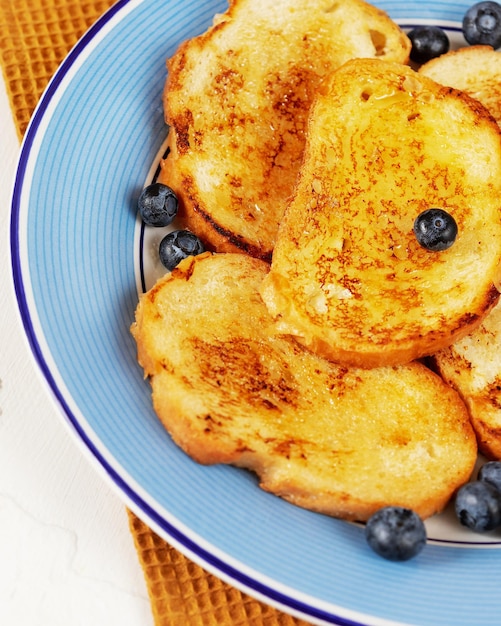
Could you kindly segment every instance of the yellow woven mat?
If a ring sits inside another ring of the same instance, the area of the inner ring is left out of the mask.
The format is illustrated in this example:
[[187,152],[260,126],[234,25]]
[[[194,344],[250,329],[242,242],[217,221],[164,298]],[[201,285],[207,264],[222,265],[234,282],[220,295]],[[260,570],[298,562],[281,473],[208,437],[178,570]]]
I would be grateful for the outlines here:
[[[113,0],[0,0],[0,52],[2,69],[19,138],[23,137],[32,113],[48,81],[70,49],[93,22],[113,4]],[[144,573],[151,601],[156,626],[307,626],[306,622],[295,619],[249,597],[204,571],[162,540],[147,526],[129,511],[130,528]]]

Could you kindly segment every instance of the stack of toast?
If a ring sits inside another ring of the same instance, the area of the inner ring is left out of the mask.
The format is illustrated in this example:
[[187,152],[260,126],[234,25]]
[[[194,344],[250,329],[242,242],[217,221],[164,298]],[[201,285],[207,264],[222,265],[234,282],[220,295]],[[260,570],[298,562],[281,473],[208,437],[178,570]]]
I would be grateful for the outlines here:
[[[165,94],[171,153],[163,164],[162,180],[179,193],[182,225],[192,228],[212,250],[197,257],[189,257],[140,298],[132,330],[137,343],[139,363],[150,378],[154,409],[178,446],[200,464],[228,463],[256,471],[262,487],[301,507],[351,520],[367,520],[382,505],[408,506],[424,518],[441,510],[458,487],[472,476],[479,443],[492,422],[482,399],[470,399],[488,387],[492,406],[501,399],[501,381],[491,347],[490,365],[481,371],[475,362],[485,362],[474,338],[496,333],[501,259],[501,131],[486,107],[463,91],[444,85],[406,66],[410,49],[406,36],[384,13],[361,1],[234,0],[207,33],[183,45],[170,61]],[[429,251],[418,244],[412,226],[416,217],[427,208],[440,207],[455,217],[459,236],[449,250]],[[501,459],[501,431],[492,437],[498,446],[481,444],[479,449]]]

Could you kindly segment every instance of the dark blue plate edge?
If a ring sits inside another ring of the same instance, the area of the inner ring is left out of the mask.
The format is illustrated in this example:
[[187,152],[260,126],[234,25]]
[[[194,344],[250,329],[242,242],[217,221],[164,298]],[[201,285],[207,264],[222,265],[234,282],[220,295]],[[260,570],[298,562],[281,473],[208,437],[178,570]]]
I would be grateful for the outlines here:
[[316,608],[275,590],[236,569],[204,549],[161,516],[132,489],[104,457],[89,438],[66,402],[55,381],[44,357],[33,326],[27,302],[21,267],[19,239],[19,226],[20,198],[26,174],[27,165],[37,132],[45,115],[49,104],[57,92],[63,80],[82,52],[110,20],[132,0],[120,0],[107,10],[84,34],[68,54],[44,91],[30,121],[22,143],[12,192],[10,230],[11,265],[15,293],[21,319],[29,345],[36,362],[61,410],[77,436],[134,508],[145,516],[146,523],[151,522],[188,552],[212,570],[220,573],[249,591],[258,594],[287,609],[339,626],[365,626],[364,624],[340,617]]

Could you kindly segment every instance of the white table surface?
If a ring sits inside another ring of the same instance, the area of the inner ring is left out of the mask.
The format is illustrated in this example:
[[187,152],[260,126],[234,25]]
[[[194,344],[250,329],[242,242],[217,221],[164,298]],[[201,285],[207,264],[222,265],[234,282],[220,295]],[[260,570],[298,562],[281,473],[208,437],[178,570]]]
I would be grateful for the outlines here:
[[153,620],[143,574],[128,526],[126,509],[115,490],[81,453],[53,403],[32,358],[18,315],[11,278],[9,242],[10,196],[19,146],[2,76],[0,71],[0,292],[2,296],[0,307],[0,626],[153,626]]

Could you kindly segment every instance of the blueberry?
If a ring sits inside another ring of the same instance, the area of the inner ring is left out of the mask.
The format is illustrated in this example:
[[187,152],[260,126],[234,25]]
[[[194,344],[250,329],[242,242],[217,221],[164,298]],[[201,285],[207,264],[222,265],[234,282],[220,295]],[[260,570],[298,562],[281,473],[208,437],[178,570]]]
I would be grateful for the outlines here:
[[409,31],[408,36],[412,45],[410,59],[415,62],[421,64],[448,52],[450,47],[450,42],[448,36],[441,28],[434,26],[422,26]]
[[436,208],[431,208],[421,213],[416,219],[414,223],[414,232],[417,240],[420,245],[425,248],[432,251],[442,251],[448,249],[455,241],[458,231],[457,225],[453,217],[444,210]]
[[492,484],[497,490],[501,492],[501,461],[491,461],[484,464],[480,469],[478,475],[478,480],[482,482],[486,482]]
[[417,555],[423,548],[426,542],[426,530],[423,522],[419,516],[411,509],[395,506],[389,506],[380,509],[370,517],[365,528],[365,536],[370,547],[379,555],[389,560],[398,561],[405,561]]
[[501,46],[501,5],[496,2],[486,1],[473,5],[465,14],[463,20],[463,34],[467,42],[472,45],[482,44],[491,46],[495,49]]
[[455,512],[461,524],[477,532],[482,532],[492,530],[501,525],[501,493],[490,483],[478,481],[474,481],[465,484],[459,490],[456,496],[455,503]]
[[159,252],[161,263],[169,270],[173,270],[185,257],[201,254],[204,250],[203,244],[198,237],[189,231],[185,230],[176,230],[166,235],[159,244]]
[[138,207],[141,217],[145,224],[156,227],[165,227],[172,223],[178,211],[178,200],[176,195],[170,187],[160,183],[154,183],[144,188],[138,200]]

